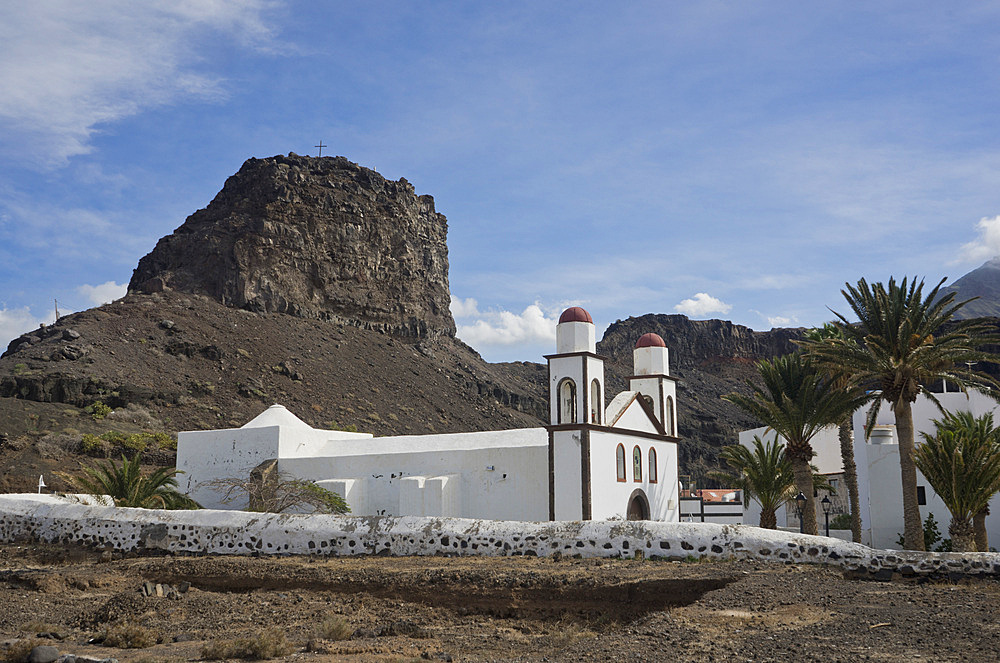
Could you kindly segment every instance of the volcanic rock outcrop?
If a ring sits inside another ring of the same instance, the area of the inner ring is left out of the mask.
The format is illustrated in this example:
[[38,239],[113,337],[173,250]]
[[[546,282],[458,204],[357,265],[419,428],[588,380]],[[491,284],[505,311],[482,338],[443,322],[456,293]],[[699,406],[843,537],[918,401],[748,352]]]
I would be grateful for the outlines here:
[[151,252],[140,260],[129,284],[129,290],[149,294],[167,289],[211,297],[225,305],[261,313],[285,313],[301,317],[324,319],[411,337],[455,336],[455,325],[449,310],[447,219],[436,211],[431,195],[416,196],[412,185],[404,179],[391,181],[342,157],[311,158],[293,154],[262,159],[249,158],[207,207],[194,213],[172,234],[162,238]]

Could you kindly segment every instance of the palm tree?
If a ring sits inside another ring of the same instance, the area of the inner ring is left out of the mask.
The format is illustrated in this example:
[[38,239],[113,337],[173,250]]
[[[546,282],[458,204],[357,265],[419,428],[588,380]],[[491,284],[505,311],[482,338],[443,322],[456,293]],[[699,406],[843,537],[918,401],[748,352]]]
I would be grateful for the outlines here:
[[[852,413],[848,413],[838,424],[838,437],[844,473],[844,479],[848,492],[852,537],[852,542],[861,543],[860,500],[857,477],[857,471],[853,448]],[[829,375],[841,388],[850,392],[859,400],[859,407],[869,400],[864,392],[852,379],[851,375],[841,372]],[[828,323],[822,327],[810,330],[805,333],[804,338],[810,341],[820,341],[840,335],[838,328]]]
[[757,367],[764,384],[763,389],[752,382],[747,382],[752,394],[748,396],[734,393],[722,397],[758,419],[787,441],[785,452],[792,466],[797,490],[807,498],[803,518],[803,531],[810,534],[818,534],[814,495],[814,485],[810,463],[814,453],[810,441],[822,428],[840,421],[859,406],[858,400],[849,392],[842,389],[820,372],[812,361],[796,352],[785,356],[757,362]]
[[975,362],[998,362],[999,356],[979,349],[982,345],[1000,340],[986,321],[975,319],[955,322],[946,332],[942,328],[967,301],[955,303],[955,293],[938,296],[944,278],[924,297],[922,282],[902,280],[899,284],[891,277],[887,286],[880,283],[870,285],[862,278],[855,287],[848,284],[842,293],[860,322],[853,324],[843,315],[834,312],[838,319],[832,323],[840,334],[834,338],[802,342],[803,349],[826,369],[850,375],[858,386],[871,392],[875,402],[869,413],[867,431],[872,430],[882,401],[889,403],[894,415],[899,443],[904,523],[904,546],[909,549],[924,550],[923,534],[917,498],[916,469],[914,462],[914,430],[911,405],[922,392],[937,403],[937,399],[925,387],[939,380],[946,380],[966,393],[970,388],[990,395],[990,389],[1000,387],[994,379],[971,368]]
[[765,443],[759,436],[754,436],[752,450],[740,444],[726,446],[719,453],[731,470],[727,472],[711,472],[710,477],[724,484],[743,491],[745,501],[755,499],[761,504],[760,528],[777,529],[776,510],[793,497],[794,477],[791,465],[785,454],[783,445],[779,443],[776,435],[774,440]]
[[60,474],[73,485],[89,494],[111,496],[117,506],[145,508],[180,509],[201,508],[194,500],[176,490],[177,484],[176,475],[181,472],[174,468],[159,468],[146,477],[141,474],[141,453],[137,453],[131,460],[122,455],[122,464],[119,466],[112,461],[99,462],[96,466],[81,466],[82,475],[78,476]]
[[915,450],[914,459],[917,466],[953,515],[949,528],[954,552],[971,552],[977,549],[973,524],[974,517],[982,511],[1000,487],[1000,431],[994,427],[992,412],[976,418],[969,412],[946,413],[941,421],[934,420],[936,431],[934,435],[923,433],[924,443]]

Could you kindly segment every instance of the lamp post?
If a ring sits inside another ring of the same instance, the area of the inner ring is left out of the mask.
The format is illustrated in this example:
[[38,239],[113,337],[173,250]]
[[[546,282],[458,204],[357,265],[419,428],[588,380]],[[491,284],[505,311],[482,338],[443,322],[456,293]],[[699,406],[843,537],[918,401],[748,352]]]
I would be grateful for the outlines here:
[[832,502],[827,494],[821,501],[822,508],[825,515],[825,535],[829,538],[829,517],[832,506]]
[[796,508],[800,524],[800,534],[804,532],[804,526],[803,517],[807,500],[806,496],[800,491],[795,498]]

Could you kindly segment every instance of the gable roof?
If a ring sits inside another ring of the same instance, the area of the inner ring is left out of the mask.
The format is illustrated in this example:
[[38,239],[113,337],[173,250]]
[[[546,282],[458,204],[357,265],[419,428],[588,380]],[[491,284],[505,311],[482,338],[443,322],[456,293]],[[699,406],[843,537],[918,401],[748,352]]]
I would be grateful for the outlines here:
[[312,427],[297,417],[283,406],[279,404],[274,404],[265,410],[256,417],[242,426],[241,429],[252,428],[259,428],[277,426],[285,428],[290,428],[312,430]]
[[641,409],[649,423],[653,432],[666,436],[666,432],[649,405],[638,391],[625,391],[620,393],[614,398],[606,409],[605,420],[607,426],[615,427],[620,419],[630,410],[634,408]]

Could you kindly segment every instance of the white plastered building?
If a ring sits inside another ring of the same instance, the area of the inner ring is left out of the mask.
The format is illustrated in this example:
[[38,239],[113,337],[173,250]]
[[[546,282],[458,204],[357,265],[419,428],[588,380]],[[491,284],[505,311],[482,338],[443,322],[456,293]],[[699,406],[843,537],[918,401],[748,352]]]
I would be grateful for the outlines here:
[[604,358],[596,353],[595,328],[589,313],[577,306],[564,311],[556,328],[556,354],[549,355],[550,424],[539,428],[447,434],[375,437],[370,434],[314,429],[280,405],[272,406],[239,429],[181,432],[178,437],[177,468],[182,471],[180,487],[207,508],[239,508],[240,504],[223,505],[221,492],[210,485],[213,480],[244,477],[263,462],[276,461],[278,472],[314,482],[345,497],[353,515],[442,516],[505,520],[583,520],[617,518],[678,522],[678,483],[675,379],[669,375],[668,350],[659,335],[647,334],[638,339],[634,352],[634,375],[629,378],[629,390],[617,395],[605,408]]
[[[867,409],[858,410],[852,417],[854,459],[857,468],[862,529],[862,543],[881,549],[899,548],[898,537],[903,531],[902,491],[899,458],[898,436],[891,408],[883,403],[871,435],[865,436]],[[838,478],[838,510],[849,514],[847,488],[839,478],[843,471],[837,428],[832,426],[820,431],[811,443],[815,452],[813,464],[821,475]],[[988,412],[993,412],[995,422],[1000,423],[1000,405],[990,397],[974,392],[946,391],[934,394],[942,407],[949,412],[968,411],[977,417]],[[943,539],[948,537],[948,528],[951,518],[950,512],[922,474],[917,470],[918,500],[922,520],[933,513]],[[917,446],[923,442],[922,433],[934,434],[935,429],[933,421],[943,416],[938,406],[928,396],[920,395],[912,405],[915,439]],[[991,500],[986,525],[991,546],[1000,546],[1000,493]],[[739,443],[749,447],[755,434],[768,441],[775,435],[762,427],[739,433]],[[747,506],[744,522],[751,525],[759,522],[760,508],[758,503],[753,502]],[[795,510],[792,504],[777,513],[778,524],[786,523],[787,510]],[[819,513],[819,526],[823,528],[823,514]]]

